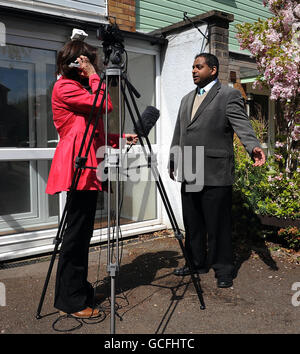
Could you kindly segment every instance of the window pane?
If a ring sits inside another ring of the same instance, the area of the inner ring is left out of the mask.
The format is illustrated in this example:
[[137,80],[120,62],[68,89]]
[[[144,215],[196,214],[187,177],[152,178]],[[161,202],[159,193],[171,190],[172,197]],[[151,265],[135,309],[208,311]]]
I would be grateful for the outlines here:
[[155,219],[157,217],[156,208],[156,190],[155,183],[150,181],[141,181],[138,183],[128,181],[124,187],[123,202],[123,207],[121,211],[121,216],[124,221],[129,220],[133,222],[143,221]]
[[28,146],[29,140],[29,85],[28,70],[18,68],[13,66],[10,68],[0,66],[0,107],[1,111],[0,120],[0,147],[21,147]]
[[121,178],[125,178],[125,180],[122,194],[123,200],[123,207],[121,213],[122,217],[131,219],[134,221],[143,221],[155,219],[157,215],[156,205],[156,189],[155,184],[150,167],[147,167],[147,162],[143,152],[138,153],[129,154],[126,160],[126,167],[124,164],[123,168],[126,169],[127,176],[122,175]]
[[[155,97],[156,94],[155,85],[156,72],[155,67],[155,56],[152,55],[128,52],[128,61],[129,59],[127,77],[129,81],[141,96],[138,99],[135,95],[134,98],[141,116],[147,106],[155,106],[156,102]],[[113,105],[113,111],[109,114],[108,123],[110,133],[118,133],[119,129],[119,110],[121,109],[122,115],[122,124],[125,133],[134,133],[134,126],[123,96],[121,96],[121,108],[119,106],[119,92],[118,85],[116,86],[111,85],[109,90]],[[128,90],[126,88],[126,93],[135,121],[138,119]],[[155,143],[156,141],[155,127],[153,127],[148,136],[151,143]]]
[[7,45],[0,48],[0,108],[3,113],[0,117],[0,147],[52,147],[56,145],[57,139],[57,134],[54,128],[52,120],[51,99],[52,88],[56,79],[55,72],[56,52],[54,51],[31,48],[12,45]]
[[[59,195],[57,194],[55,195],[47,195],[48,199],[49,217],[54,216],[58,216],[59,212]],[[49,174],[49,173],[51,165],[51,161],[48,161],[48,172],[47,177]],[[57,219],[58,221],[58,218]]]
[[30,165],[29,161],[22,161],[14,162],[6,161],[0,163],[0,193],[1,197],[0,208],[0,215],[2,216],[12,214],[27,213],[31,212],[31,202],[30,169]]
[[47,102],[46,113],[47,119],[46,117],[47,127],[47,146],[45,147],[56,147],[56,146],[58,142],[58,135],[54,125],[53,122],[52,106],[51,101],[53,87],[56,80],[55,79],[55,72],[56,68],[55,64],[47,64],[46,67],[46,84],[47,82],[46,90]]
[[[120,182],[120,193],[119,197],[120,213],[120,224],[125,225],[131,223],[145,221],[154,219],[157,217],[156,206],[156,191],[155,182],[148,180],[150,181],[144,181],[134,182],[128,181],[124,182]],[[107,200],[108,196],[106,192],[99,192],[98,196],[97,213],[95,221],[95,228],[103,227],[107,227],[107,215],[108,217]],[[115,226],[115,218],[117,210],[116,207],[116,201],[115,196],[116,186],[115,182],[112,182],[111,208],[110,216],[111,220],[111,226]]]
[[57,216],[59,211],[59,199],[58,195],[48,195],[49,214],[50,218],[52,216]]
[[[148,164],[142,152],[136,156],[129,153],[127,162],[128,166],[128,180],[124,183],[123,200],[123,207],[121,213],[122,220],[143,221],[154,219],[157,217],[156,198],[156,190],[155,183],[152,179],[151,169],[146,167],[141,167],[140,169],[130,168],[136,166],[142,166]],[[130,82],[140,94],[141,98],[135,98],[141,116],[147,106],[156,106],[156,91],[155,82],[156,77],[155,60],[155,56],[153,55],[129,52],[128,55],[129,59],[128,70],[128,78]],[[125,132],[133,132],[133,124],[126,108],[125,125]],[[154,126],[151,130],[148,137],[151,144],[156,144],[156,127]],[[135,174],[132,176],[132,171]],[[135,119],[137,120],[136,114]]]
[[[147,106],[156,106],[155,94],[156,96],[155,83],[156,74],[155,65],[155,56],[153,55],[144,54],[129,52],[128,55],[129,60],[128,69],[128,78],[130,82],[135,88],[141,96],[140,98],[135,98],[140,114],[143,113]],[[126,109],[125,124],[125,132],[133,132],[133,125],[129,114]],[[156,133],[155,135],[156,128],[154,127],[150,132],[148,137],[151,143],[156,143]]]

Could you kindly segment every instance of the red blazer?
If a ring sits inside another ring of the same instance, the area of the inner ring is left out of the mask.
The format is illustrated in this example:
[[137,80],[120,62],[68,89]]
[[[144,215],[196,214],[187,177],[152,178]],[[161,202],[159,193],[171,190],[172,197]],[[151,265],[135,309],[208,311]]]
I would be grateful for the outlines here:
[[[53,194],[70,189],[75,168],[75,160],[78,155],[81,144],[95,96],[100,80],[98,74],[94,74],[89,77],[89,84],[94,94],[90,94],[79,82],[62,77],[54,85],[52,96],[52,107],[54,124],[58,132],[60,140],[56,148],[49,175],[46,189],[46,193]],[[90,166],[97,167],[101,160],[96,158],[96,153],[98,148],[105,145],[105,137],[103,120],[101,115],[98,124],[93,141],[87,159],[86,166]],[[103,190],[102,182],[97,179],[95,169],[83,169],[79,181],[77,190]],[[119,135],[115,134],[108,134],[108,144],[117,149],[119,142]],[[81,155],[84,156],[93,128],[93,124],[91,124],[85,141],[86,143]],[[96,105],[95,114],[99,108],[103,94],[101,89]],[[108,112],[112,111],[112,102],[108,94]],[[103,106],[103,113],[105,112],[106,106],[106,100]],[[104,83],[102,89],[106,88]]]

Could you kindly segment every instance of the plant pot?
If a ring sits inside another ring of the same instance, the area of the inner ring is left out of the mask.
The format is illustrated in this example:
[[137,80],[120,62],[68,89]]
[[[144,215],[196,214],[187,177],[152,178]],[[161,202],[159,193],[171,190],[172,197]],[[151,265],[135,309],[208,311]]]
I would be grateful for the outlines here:
[[291,226],[295,226],[299,228],[300,228],[300,219],[283,218],[273,217],[275,216],[258,215],[258,217],[263,225],[267,225],[281,227],[285,228]]

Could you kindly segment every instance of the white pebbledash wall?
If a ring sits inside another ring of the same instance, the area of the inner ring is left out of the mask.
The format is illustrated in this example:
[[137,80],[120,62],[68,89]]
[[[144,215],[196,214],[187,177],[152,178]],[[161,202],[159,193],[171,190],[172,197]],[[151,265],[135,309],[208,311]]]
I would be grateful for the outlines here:
[[[181,184],[170,179],[167,168],[168,162],[169,150],[172,139],[177,117],[178,111],[182,97],[195,88],[192,78],[192,67],[195,55],[201,52],[208,52],[207,41],[196,28],[179,29],[166,36],[168,44],[162,53],[161,62],[161,81],[160,124],[160,146],[159,150],[160,160],[160,172],[170,203],[175,215],[179,228],[183,230],[180,190]],[[171,228],[171,226],[168,215],[164,206],[162,206],[162,220],[167,226]],[[207,28],[206,24],[199,27],[202,33],[206,33]]]

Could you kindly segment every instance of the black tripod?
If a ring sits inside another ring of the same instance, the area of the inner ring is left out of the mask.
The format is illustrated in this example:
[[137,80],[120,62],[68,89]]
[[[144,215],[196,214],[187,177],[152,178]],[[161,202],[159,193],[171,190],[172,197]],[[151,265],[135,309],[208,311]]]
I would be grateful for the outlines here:
[[[94,167],[86,166],[87,158],[95,133],[99,118],[102,112],[105,99],[107,96],[109,84],[113,81],[119,83],[119,90],[123,97],[134,127],[139,139],[144,155],[148,162],[148,166],[152,172],[158,189],[170,220],[174,234],[179,243],[185,259],[191,273],[191,278],[198,296],[200,303],[200,310],[205,308],[199,276],[194,275],[193,269],[183,244],[183,235],[179,228],[157,167],[156,159],[149,140],[146,134],[141,135],[139,131],[129,99],[126,93],[126,89],[128,90],[130,99],[139,122],[141,128],[145,130],[134,96],[137,92],[119,66],[115,65],[109,67],[102,73],[100,83],[96,93],[95,100],[90,113],[88,122],[79,153],[76,159],[75,170],[70,191],[70,202],[72,193],[76,189],[83,169]],[[38,308],[36,318],[41,318],[41,311],[56,256],[59,246],[62,241],[64,232],[66,227],[66,217],[68,212],[69,204],[67,201],[64,209],[55,240],[55,245],[49,267]],[[120,229],[119,214],[119,205],[118,201],[119,195],[119,181],[118,177],[120,170],[120,164],[122,159],[117,155],[112,157],[105,153],[106,165],[109,177],[111,168],[116,169],[116,223],[115,227],[116,241],[113,242],[118,246],[118,241]],[[108,245],[108,251],[107,270],[110,274],[111,280],[111,333],[115,333],[115,277],[119,270],[118,255],[115,262],[112,261],[112,255],[110,251],[110,244]],[[95,117],[93,130],[90,136],[85,155],[81,157],[89,128],[92,123],[95,111],[96,104],[104,80],[106,80],[106,86],[104,91],[99,109]],[[108,209],[108,241],[110,242],[110,209]],[[106,141],[107,143],[107,111],[106,113]],[[148,153],[142,138],[144,138],[149,151]],[[108,187],[111,183],[108,177]],[[110,186],[107,192],[110,193]]]
[[[202,290],[199,282],[200,282],[199,276],[196,277],[193,271],[193,268],[183,244],[183,235],[180,230],[164,186],[160,175],[157,167],[157,163],[156,158],[154,154],[147,134],[142,134],[146,142],[149,152],[147,153],[146,147],[141,137],[138,133],[140,143],[144,154],[147,159],[148,163],[148,167],[151,168],[154,178],[165,208],[169,218],[175,236],[178,241],[185,259],[188,267],[190,271],[192,280],[200,302],[200,309],[205,310],[205,305],[204,300],[202,294]],[[133,124],[136,132],[139,132],[139,128],[136,121],[128,99],[126,95],[126,88],[128,89],[129,95],[141,128],[145,131],[144,125],[134,97],[134,88],[127,78],[124,72],[122,75],[122,93]]]

